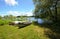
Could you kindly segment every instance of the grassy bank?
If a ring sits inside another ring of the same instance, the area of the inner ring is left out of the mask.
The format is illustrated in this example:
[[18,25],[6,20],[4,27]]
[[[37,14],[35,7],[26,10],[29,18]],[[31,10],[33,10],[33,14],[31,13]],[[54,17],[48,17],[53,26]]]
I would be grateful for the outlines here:
[[0,39],[49,39],[44,33],[45,28],[39,27],[36,25],[31,24],[31,25],[28,26],[20,29],[17,28],[19,27],[10,26],[8,25],[0,26]]

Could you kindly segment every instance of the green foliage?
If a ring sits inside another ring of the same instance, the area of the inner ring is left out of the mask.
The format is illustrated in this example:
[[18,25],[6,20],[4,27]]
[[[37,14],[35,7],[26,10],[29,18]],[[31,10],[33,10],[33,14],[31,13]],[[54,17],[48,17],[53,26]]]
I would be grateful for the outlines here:
[[37,21],[34,21],[31,23],[37,25],[38,24]]
[[5,15],[3,18],[6,20],[15,20],[17,18],[15,16],[11,15]]
[[59,18],[58,13],[60,16],[59,11],[60,13],[60,7],[59,9],[60,5],[58,4],[60,4],[59,0],[33,0],[35,7],[34,16],[38,18],[48,18],[49,17],[48,21],[49,20],[52,20],[54,22],[58,22],[56,21],[60,19]]
[[1,15],[0,18],[1,19],[2,19]]
[[9,24],[10,21],[11,23],[11,20],[0,20],[0,25],[5,25]]

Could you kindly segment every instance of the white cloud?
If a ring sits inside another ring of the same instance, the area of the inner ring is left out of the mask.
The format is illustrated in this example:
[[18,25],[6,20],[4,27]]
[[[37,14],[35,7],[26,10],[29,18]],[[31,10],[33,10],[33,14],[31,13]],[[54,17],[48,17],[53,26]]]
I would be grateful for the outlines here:
[[28,11],[29,12],[25,12],[13,11],[8,11],[7,14],[8,15],[20,16],[22,15],[31,16],[33,15],[33,13]]
[[28,16],[32,16],[34,14],[31,12],[26,12],[27,17]]
[[8,11],[7,13],[8,15],[12,15],[17,16],[21,14],[17,11]]
[[12,6],[17,5],[18,5],[18,2],[15,0],[5,0],[5,3]]

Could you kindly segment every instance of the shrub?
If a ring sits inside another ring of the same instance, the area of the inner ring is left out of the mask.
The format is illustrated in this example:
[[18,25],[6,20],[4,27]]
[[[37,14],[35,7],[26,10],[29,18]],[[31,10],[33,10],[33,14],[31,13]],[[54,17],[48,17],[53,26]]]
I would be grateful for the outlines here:
[[38,24],[38,22],[36,21],[31,22],[34,24]]
[[10,20],[0,20],[0,25],[4,25],[9,24]]

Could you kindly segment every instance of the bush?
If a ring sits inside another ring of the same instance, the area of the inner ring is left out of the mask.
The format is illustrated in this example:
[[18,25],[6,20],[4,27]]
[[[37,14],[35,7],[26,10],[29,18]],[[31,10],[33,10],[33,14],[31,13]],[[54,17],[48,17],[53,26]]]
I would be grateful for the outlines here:
[[31,22],[36,25],[37,24],[39,23],[36,21]]
[[0,25],[4,25],[4,21],[2,20],[0,20]]
[[0,25],[4,25],[9,24],[10,20],[0,20]]

